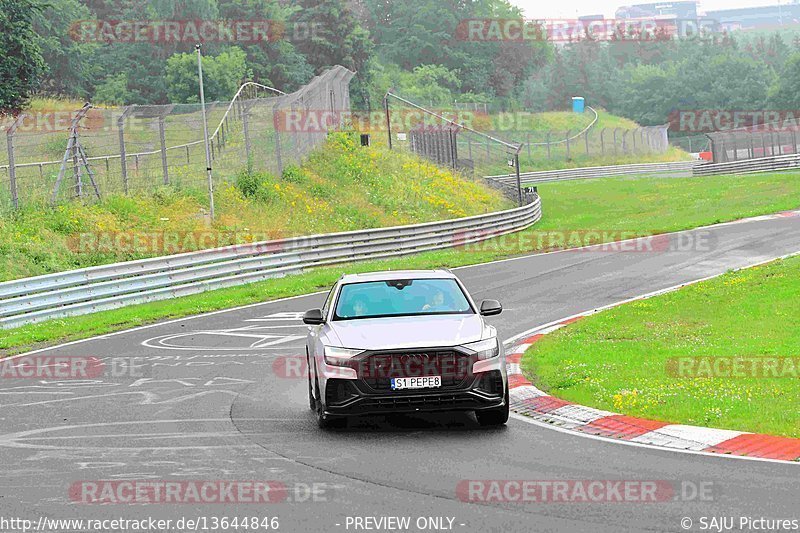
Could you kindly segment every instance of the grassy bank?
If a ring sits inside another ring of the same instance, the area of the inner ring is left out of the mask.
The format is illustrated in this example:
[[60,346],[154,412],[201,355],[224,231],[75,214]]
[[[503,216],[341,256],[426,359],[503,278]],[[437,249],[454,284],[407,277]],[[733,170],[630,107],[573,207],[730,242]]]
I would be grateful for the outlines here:
[[480,182],[466,180],[410,155],[389,151],[379,147],[361,148],[350,135],[337,134],[301,166],[288,166],[280,178],[266,173],[230,175],[216,191],[216,219],[212,223],[207,216],[207,194],[205,190],[162,187],[151,194],[110,196],[95,204],[70,203],[52,207],[48,205],[29,206],[0,218],[0,281],[196,249],[310,234],[408,224],[473,215],[513,207],[512,203]]
[[[588,154],[585,136],[570,140],[569,156],[567,152],[566,143],[558,141],[575,136],[590,124],[593,116],[589,110],[582,114],[567,112],[555,112],[538,114],[533,117],[527,130],[508,132],[508,138],[525,143],[530,142],[535,144],[529,148],[526,144],[520,153],[520,167],[523,172],[531,171],[656,162],[682,161],[692,159],[688,153],[672,145],[663,153],[650,152],[642,148],[641,138],[633,139],[633,131],[641,127],[633,121],[609,113],[602,109],[597,109],[599,119],[588,133]],[[543,145],[548,139],[546,135],[549,130],[550,151]],[[625,137],[625,148],[623,148],[623,136],[625,131],[629,132]],[[500,173],[508,171],[498,167]],[[614,134],[617,130],[616,144]]]
[[[429,268],[467,265],[540,250],[546,241],[535,237],[537,232],[597,230],[624,232],[625,236],[650,234],[689,228],[761,214],[796,208],[800,194],[800,180],[795,172],[742,177],[719,176],[700,179],[676,179],[662,180],[647,178],[605,179],[547,184],[540,187],[544,208],[544,219],[533,228],[520,233],[518,238],[506,238],[489,241],[482,246],[425,253],[403,259],[347,265],[313,271],[303,275],[266,281],[243,287],[221,290],[169,301],[143,305],[92,315],[61,320],[4,331],[0,339],[0,353],[7,355],[45,344],[87,337],[167,318],[171,318],[309,292],[330,285],[341,273],[393,268]],[[580,245],[588,243],[583,240],[568,245]]]
[[[529,379],[556,396],[582,404],[626,414],[665,421],[795,437],[800,437],[800,319],[800,258],[795,257],[763,266],[732,273],[662,296],[629,304],[590,317],[541,339],[523,356],[522,367]],[[732,358],[741,358],[741,369],[734,370]]]

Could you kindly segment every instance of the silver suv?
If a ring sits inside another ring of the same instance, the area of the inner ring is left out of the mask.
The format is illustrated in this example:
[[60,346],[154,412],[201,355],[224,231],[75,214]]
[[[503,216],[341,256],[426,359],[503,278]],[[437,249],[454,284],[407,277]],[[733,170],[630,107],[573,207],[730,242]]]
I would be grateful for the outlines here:
[[484,300],[478,308],[460,281],[449,270],[429,271],[394,271],[342,276],[332,288],[322,309],[306,311],[303,321],[310,326],[306,344],[309,373],[308,384],[310,407],[315,410],[320,427],[344,425],[348,415],[454,411],[474,411],[479,424],[489,426],[506,424],[509,414],[509,391],[504,350],[494,327],[485,324],[483,317],[500,314],[503,307],[495,300]]

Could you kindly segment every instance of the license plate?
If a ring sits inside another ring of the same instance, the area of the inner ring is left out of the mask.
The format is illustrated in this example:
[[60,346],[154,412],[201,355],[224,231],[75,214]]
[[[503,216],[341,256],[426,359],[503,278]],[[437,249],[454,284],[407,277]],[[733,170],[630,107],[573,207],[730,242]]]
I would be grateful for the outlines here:
[[391,386],[392,390],[414,389],[435,388],[439,388],[442,384],[442,380],[441,376],[424,376],[422,377],[396,378],[391,378]]

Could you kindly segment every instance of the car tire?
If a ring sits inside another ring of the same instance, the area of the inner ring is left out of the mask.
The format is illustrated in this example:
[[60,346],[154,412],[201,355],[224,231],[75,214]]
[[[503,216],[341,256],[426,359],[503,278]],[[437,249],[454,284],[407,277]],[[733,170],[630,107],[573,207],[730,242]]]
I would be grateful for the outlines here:
[[311,378],[310,363],[310,359],[307,353],[307,377],[308,385],[309,405],[311,410],[314,411],[316,410],[316,401],[314,395],[312,383]]
[[315,377],[315,392],[317,399],[315,403],[315,411],[316,411],[318,427],[324,429],[344,428],[347,422],[345,418],[336,418],[326,417],[324,413],[324,405],[320,391],[318,379]]
[[499,408],[481,411],[476,411],[476,417],[479,424],[484,427],[499,426],[506,424],[509,418],[510,408],[510,398],[509,391],[506,389],[505,400],[505,405]]

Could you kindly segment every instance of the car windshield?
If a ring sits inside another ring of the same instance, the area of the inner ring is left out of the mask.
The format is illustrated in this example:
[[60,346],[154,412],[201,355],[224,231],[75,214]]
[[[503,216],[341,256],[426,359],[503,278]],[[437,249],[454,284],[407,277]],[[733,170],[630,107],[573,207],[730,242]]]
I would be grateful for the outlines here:
[[408,279],[346,284],[341,287],[335,310],[334,320],[344,320],[398,316],[437,315],[442,314],[470,314],[474,312],[459,284],[453,279]]

